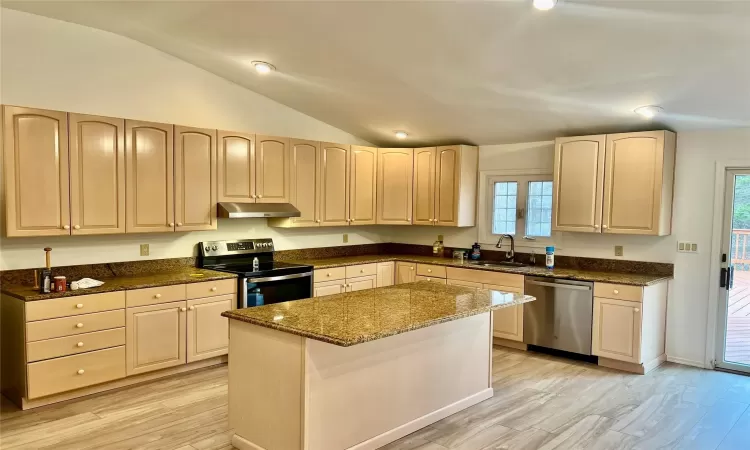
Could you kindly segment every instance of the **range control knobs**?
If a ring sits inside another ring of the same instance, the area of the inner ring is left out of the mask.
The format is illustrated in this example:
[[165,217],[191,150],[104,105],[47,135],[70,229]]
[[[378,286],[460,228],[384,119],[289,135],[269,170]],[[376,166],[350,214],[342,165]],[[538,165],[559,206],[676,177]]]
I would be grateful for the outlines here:
[[204,247],[205,252],[209,252],[210,251],[210,247],[209,246],[205,246],[207,247]]
[[215,251],[219,248],[215,245],[214,245],[210,248],[214,251]]

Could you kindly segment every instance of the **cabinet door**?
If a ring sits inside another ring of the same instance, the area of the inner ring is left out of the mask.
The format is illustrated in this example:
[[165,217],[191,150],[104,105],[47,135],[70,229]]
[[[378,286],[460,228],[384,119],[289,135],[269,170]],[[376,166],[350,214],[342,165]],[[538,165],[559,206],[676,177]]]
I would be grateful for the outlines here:
[[318,216],[319,211],[320,179],[319,181],[320,142],[292,139],[290,145],[290,201],[300,212],[300,217],[290,218],[290,223],[298,227],[306,227],[319,226],[320,220]]
[[435,221],[435,160],[437,148],[433,147],[421,148],[414,149],[413,164],[413,224],[426,225],[434,225]]
[[6,206],[6,233],[7,237],[70,235],[68,128],[68,120],[65,112],[5,106],[3,123]]
[[605,156],[605,135],[563,138],[557,139],[555,145],[553,195],[553,215],[552,230],[601,233],[602,206]]
[[641,363],[641,332],[642,320],[641,303],[611,299],[594,297],[592,345],[592,354],[612,359],[634,363]]
[[347,291],[351,292],[375,288],[377,285],[377,275],[372,275],[370,276],[360,277],[347,279]]
[[133,233],[174,231],[174,202],[173,125],[126,120],[126,145],[125,149],[126,159],[126,232]]
[[256,197],[258,203],[289,203],[289,184],[288,180],[289,148],[290,143],[288,138],[256,135]]
[[606,233],[658,235],[662,196],[664,153],[664,131],[631,133],[607,135],[606,145],[605,180],[602,229]]
[[436,225],[445,226],[458,226],[459,189],[461,178],[460,168],[461,160],[461,148],[458,146],[437,147],[436,160],[435,191],[435,221]]
[[320,214],[321,226],[340,226],[349,224],[349,158],[350,146],[330,143],[321,143],[320,177],[321,181]]
[[368,225],[376,223],[376,184],[377,162],[377,149],[372,147],[352,146],[350,154],[350,204],[349,217],[351,225]]
[[177,231],[213,230],[217,228],[216,185],[216,130],[203,129],[175,126],[175,218]]
[[124,119],[120,119],[71,113],[69,117],[70,149],[70,194],[71,229],[72,235],[125,233],[125,186]]
[[188,307],[187,316],[187,363],[228,354],[228,340],[229,334],[228,319],[220,315],[224,312],[231,310],[235,302],[235,295],[220,296],[189,300],[187,303]]
[[180,365],[186,363],[186,315],[187,307],[185,301],[129,308],[126,309],[126,363],[128,376]]
[[396,272],[395,277],[395,284],[398,284],[414,282],[416,279],[416,264],[412,263],[400,262],[396,262],[395,267]]
[[447,283],[446,279],[440,278],[430,277],[417,275],[415,278],[415,281],[426,281],[435,282],[441,284],[447,284]]
[[413,149],[403,148],[378,148],[377,191],[377,224],[411,225],[412,221],[412,207]]
[[394,285],[395,266],[394,262],[383,262],[377,264],[377,287],[382,287]]
[[454,280],[448,279],[447,282],[448,285],[452,285],[471,288],[479,288],[479,289],[483,288],[483,287],[482,283],[468,281],[458,280]]
[[[523,342],[523,305],[516,305],[518,306],[509,307],[493,311],[493,336],[514,341]],[[484,284],[482,288],[502,291],[506,292],[523,293],[523,289],[517,287],[503,286],[491,284]]]
[[338,294],[345,292],[346,288],[345,280],[340,280],[336,281],[333,281],[314,283],[313,290],[313,296],[316,297]]
[[243,133],[224,131],[218,131],[218,202],[254,202],[256,197],[255,182],[255,135]]

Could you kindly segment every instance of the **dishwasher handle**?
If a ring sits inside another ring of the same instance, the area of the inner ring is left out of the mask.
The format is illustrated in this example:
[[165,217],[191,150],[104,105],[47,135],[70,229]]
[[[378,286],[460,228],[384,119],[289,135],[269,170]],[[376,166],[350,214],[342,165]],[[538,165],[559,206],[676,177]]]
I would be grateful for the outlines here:
[[527,284],[542,286],[547,287],[568,289],[575,290],[588,291],[592,290],[590,286],[578,285],[559,283],[553,283],[537,281],[530,281],[532,280],[526,281],[526,285]]

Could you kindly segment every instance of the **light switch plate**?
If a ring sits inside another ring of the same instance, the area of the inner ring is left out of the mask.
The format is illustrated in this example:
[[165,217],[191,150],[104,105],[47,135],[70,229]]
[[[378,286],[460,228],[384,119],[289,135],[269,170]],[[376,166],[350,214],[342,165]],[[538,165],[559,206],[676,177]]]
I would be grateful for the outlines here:
[[624,250],[623,246],[619,245],[616,245],[614,248],[614,252],[615,256],[623,256],[624,254]]
[[150,251],[149,246],[149,244],[141,244],[140,247],[140,256],[149,256]]
[[678,242],[678,252],[691,253],[697,253],[698,251],[698,247],[697,243],[687,242],[683,241],[679,241],[681,242]]
[[349,241],[348,235],[349,234],[345,233],[343,235],[343,243],[348,243]]

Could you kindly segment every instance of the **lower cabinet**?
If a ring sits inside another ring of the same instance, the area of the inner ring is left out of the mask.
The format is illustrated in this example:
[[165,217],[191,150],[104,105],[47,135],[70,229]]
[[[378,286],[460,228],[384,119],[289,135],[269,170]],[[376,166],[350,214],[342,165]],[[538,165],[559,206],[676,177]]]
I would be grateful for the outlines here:
[[446,284],[446,279],[442,278],[438,278],[425,276],[417,275],[415,281],[428,281],[437,283],[442,284]]
[[222,296],[188,300],[187,323],[187,354],[186,358],[188,363],[223,355],[228,353],[228,340],[229,334],[227,318],[220,316],[223,312],[233,309],[234,295]]
[[128,376],[166,368],[186,363],[186,353],[187,301],[136,307],[126,309],[126,367]]
[[394,284],[395,272],[395,262],[382,262],[377,264],[377,287],[381,287],[390,286]]
[[395,284],[399,284],[408,283],[416,281],[416,263],[399,262],[395,262]]
[[[493,336],[500,338],[519,342],[523,342],[523,305],[519,305],[497,310],[493,312]],[[482,288],[522,294],[523,288],[508,286],[488,284],[484,284]],[[523,276],[520,281],[523,282]]]
[[452,285],[471,288],[481,288],[483,287],[482,283],[468,281],[456,280],[447,280],[447,285]]
[[345,278],[340,280],[336,280],[314,283],[313,297],[317,297],[329,295],[339,294],[345,292],[346,284]]
[[641,363],[642,303],[636,302],[594,297],[594,306],[592,342],[592,351],[594,355],[632,363]]
[[370,289],[377,287],[377,275],[371,275],[369,276],[360,277],[354,278],[348,278],[346,285],[346,291],[351,292],[363,290]]
[[394,262],[382,262],[341,267],[315,270],[313,290],[313,296],[318,297],[327,295],[331,295],[393,285],[394,283]]

